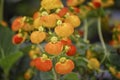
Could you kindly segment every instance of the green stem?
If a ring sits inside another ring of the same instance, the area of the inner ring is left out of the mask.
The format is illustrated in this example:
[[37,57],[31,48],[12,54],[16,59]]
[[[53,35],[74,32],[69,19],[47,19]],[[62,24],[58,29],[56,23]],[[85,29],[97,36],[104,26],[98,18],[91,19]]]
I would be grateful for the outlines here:
[[3,12],[4,4],[4,0],[0,0],[0,21],[4,20],[3,19]]
[[88,26],[87,19],[85,19],[84,22],[84,33],[85,31],[84,36],[84,41],[87,42],[88,32]]
[[59,80],[57,77],[57,73],[55,71],[53,67],[52,70],[54,76],[54,80]]
[[101,63],[104,62],[104,61],[108,55],[107,49],[103,38],[101,27],[101,18],[99,16],[98,21],[98,34],[102,45],[104,50],[105,55],[104,56],[101,62]]
[[0,49],[2,57],[3,58],[5,58],[4,50],[1,48]]

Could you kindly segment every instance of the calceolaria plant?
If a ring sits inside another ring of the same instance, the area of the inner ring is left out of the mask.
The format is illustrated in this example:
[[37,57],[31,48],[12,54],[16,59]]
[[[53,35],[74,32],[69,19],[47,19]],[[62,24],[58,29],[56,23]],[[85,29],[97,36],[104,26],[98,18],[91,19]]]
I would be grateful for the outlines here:
[[[24,43],[25,41],[29,41],[31,43],[31,47],[29,51],[28,50],[28,54],[31,59],[30,64],[30,68],[25,72],[24,76],[26,80],[30,80],[36,73],[36,71],[52,74],[49,80],[95,80],[99,79],[102,80],[106,72],[110,72],[108,73],[112,75],[117,79],[120,79],[120,74],[119,70],[117,70],[119,66],[113,63],[112,61],[114,56],[111,55],[113,55],[106,45],[102,34],[101,23],[101,19],[106,15],[103,7],[107,7],[114,4],[114,0],[92,0],[85,5],[84,2],[86,0],[66,0],[66,6],[64,6],[61,0],[42,0],[40,9],[33,14],[33,17],[22,16],[18,17],[13,21],[12,26],[11,25],[12,30],[16,32],[16,34],[14,35],[12,40],[14,44],[18,45]],[[88,39],[88,28],[90,25],[90,21],[94,18],[96,22],[97,20],[97,25],[98,33],[101,45],[97,43],[98,44],[92,44]],[[119,40],[119,36],[117,36],[118,38]],[[48,80],[46,79],[44,78],[44,80]],[[116,31],[117,29],[113,30]]]

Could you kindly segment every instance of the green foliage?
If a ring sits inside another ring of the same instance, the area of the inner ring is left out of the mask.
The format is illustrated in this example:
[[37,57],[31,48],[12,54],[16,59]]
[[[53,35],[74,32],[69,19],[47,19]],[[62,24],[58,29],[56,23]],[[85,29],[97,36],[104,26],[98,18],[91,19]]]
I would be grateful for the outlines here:
[[71,72],[73,73],[66,74],[63,78],[62,80],[80,80],[77,73]]
[[7,75],[9,71],[12,66],[23,54],[22,52],[16,52],[16,53],[8,56],[2,59],[0,59],[0,64],[1,66],[4,70]]
[[116,69],[117,67],[120,71],[120,57],[117,53],[114,53],[110,54],[110,58],[109,56],[110,60],[110,63],[115,66],[116,66]]
[[50,70],[50,72],[40,72],[40,76],[41,80],[53,80],[53,74]]
[[13,64],[23,55],[22,52],[19,52],[18,49],[19,46],[13,45],[12,42],[12,37],[14,34],[8,27],[4,27],[0,25],[0,65],[3,69],[5,72],[7,76],[8,74],[8,73]]
[[12,42],[12,36],[15,34],[7,27],[0,26],[0,58],[3,58],[9,55],[14,53],[18,50],[18,46],[17,45],[13,45]]

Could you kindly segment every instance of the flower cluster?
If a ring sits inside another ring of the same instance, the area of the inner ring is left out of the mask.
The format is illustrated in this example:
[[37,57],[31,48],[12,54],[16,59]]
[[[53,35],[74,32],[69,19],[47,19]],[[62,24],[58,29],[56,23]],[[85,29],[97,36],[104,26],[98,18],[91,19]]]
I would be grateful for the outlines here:
[[[11,29],[16,32],[12,39],[13,44],[20,44],[26,41],[30,41],[32,44],[30,51],[28,52],[29,56],[31,59],[30,66],[40,71],[47,72],[52,70],[58,74],[63,74],[61,75],[67,74],[71,72],[75,69],[76,63],[74,62],[73,55],[75,59],[75,57],[79,57],[79,54],[77,54],[77,47],[72,40],[71,37],[80,38],[82,32],[78,31],[78,29],[81,24],[81,20],[83,20],[92,15],[93,16],[99,17],[104,16],[104,13],[100,13],[103,11],[102,8],[113,4],[115,2],[112,0],[93,0],[86,5],[82,5],[82,2],[83,4],[85,0],[67,0],[66,3],[67,7],[64,7],[64,6],[61,1],[62,0],[42,0],[40,9],[33,14],[33,17],[22,16],[18,17],[13,21]],[[84,58],[87,63],[87,68],[90,70],[99,71],[101,63],[100,63],[99,59],[96,58],[90,50],[87,50],[85,55]],[[25,78],[29,79],[31,78],[32,70],[28,70],[25,74]],[[87,43],[87,40],[86,33],[84,33],[84,42]]]

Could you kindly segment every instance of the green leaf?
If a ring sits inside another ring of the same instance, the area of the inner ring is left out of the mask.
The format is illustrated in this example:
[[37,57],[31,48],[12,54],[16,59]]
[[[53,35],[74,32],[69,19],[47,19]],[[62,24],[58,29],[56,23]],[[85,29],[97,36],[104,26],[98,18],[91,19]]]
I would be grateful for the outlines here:
[[65,75],[63,80],[80,80],[77,73],[71,72],[73,73],[70,73]]
[[117,66],[120,70],[120,57],[117,53],[114,53],[110,54],[110,58],[109,56],[110,60],[110,63],[115,66],[116,66],[117,69]]
[[40,76],[41,80],[53,80],[53,75],[52,71],[48,72],[40,72]]
[[23,53],[27,53],[31,50],[31,46],[33,45],[25,45],[24,47],[20,48],[20,52],[21,50]]
[[8,28],[9,27],[4,27],[0,25],[0,59],[11,54],[15,53],[18,49],[18,45],[13,45],[12,42],[12,37],[14,34],[15,33]]
[[76,66],[81,66],[85,67],[87,62],[86,61],[87,59],[83,57],[78,56],[75,60]]
[[13,64],[22,56],[23,56],[23,53],[22,52],[18,52],[14,54],[12,54],[0,60],[0,65],[4,70],[7,75],[9,71]]

